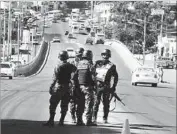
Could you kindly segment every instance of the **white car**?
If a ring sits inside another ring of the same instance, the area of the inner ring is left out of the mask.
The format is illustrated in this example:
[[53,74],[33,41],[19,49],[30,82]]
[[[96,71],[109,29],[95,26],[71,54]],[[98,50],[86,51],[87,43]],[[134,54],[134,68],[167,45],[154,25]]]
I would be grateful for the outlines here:
[[133,72],[132,73],[132,77],[131,84],[137,86],[137,84],[152,84],[153,87],[157,87],[158,81],[159,83],[158,76],[158,75],[155,69],[150,67],[146,67],[142,66],[143,67],[139,67]]
[[52,41],[50,42],[55,43],[60,43],[61,42],[59,37],[54,37]]
[[69,58],[75,58],[76,54],[73,48],[67,48],[66,51],[68,52]]
[[0,77],[9,77],[9,79],[12,79],[14,75],[14,71],[12,65],[12,63],[8,62],[2,62],[1,64],[0,62],[1,73]]

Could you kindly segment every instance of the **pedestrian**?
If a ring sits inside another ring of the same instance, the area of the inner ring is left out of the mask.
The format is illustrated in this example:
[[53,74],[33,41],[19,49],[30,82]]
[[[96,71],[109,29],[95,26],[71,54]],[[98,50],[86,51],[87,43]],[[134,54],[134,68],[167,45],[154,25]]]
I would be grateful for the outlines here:
[[60,108],[61,106],[61,115],[58,126],[59,125],[64,125],[64,121],[68,108],[68,106],[70,98],[69,84],[71,79],[71,74],[76,71],[76,66],[67,62],[68,56],[68,55],[67,51],[61,51],[59,54],[59,62],[55,68],[54,71],[53,80],[51,85],[50,88],[49,92],[51,96],[50,99],[50,104],[49,108],[50,116],[49,120],[45,123],[42,125],[47,126],[54,126],[54,119],[57,106],[61,100]]
[[159,73],[158,71],[159,76],[159,80],[162,84],[164,82],[163,79],[163,73],[164,75],[163,67],[159,67]]
[[92,116],[94,101],[94,93],[95,77],[95,70],[92,63],[93,55],[92,51],[88,50],[85,50],[82,56],[82,60],[79,61],[77,66],[76,77],[78,82],[75,83],[78,83],[79,90],[78,95],[79,93],[79,97],[77,109],[77,125],[85,125],[83,122],[82,115],[83,117],[84,109],[85,109],[86,120],[86,124],[87,126],[91,126],[94,125],[92,121]]
[[110,101],[109,99],[111,95],[111,93],[113,93],[115,92],[118,81],[118,74],[116,69],[116,65],[113,64],[109,59],[111,56],[111,52],[109,49],[105,49],[101,54],[101,55],[103,59],[104,60],[100,60],[96,61],[95,65],[96,71],[96,75],[97,85],[96,96],[94,105],[93,110],[93,120],[94,124],[97,124],[97,115],[101,99],[102,99],[103,105],[103,109],[104,113],[103,118],[104,123],[105,123],[109,122],[107,121],[109,112],[110,105]]
[[[71,92],[70,96],[71,94],[70,105],[70,111],[72,119],[72,122],[75,123],[76,123],[76,113],[77,99],[77,94],[76,93],[78,89],[77,88],[75,83],[71,84],[74,86],[72,87],[71,88]],[[76,67],[78,63],[82,58],[82,55],[84,51],[84,48],[80,47],[82,48],[77,49],[76,52],[76,56],[73,62],[70,63],[74,64]]]

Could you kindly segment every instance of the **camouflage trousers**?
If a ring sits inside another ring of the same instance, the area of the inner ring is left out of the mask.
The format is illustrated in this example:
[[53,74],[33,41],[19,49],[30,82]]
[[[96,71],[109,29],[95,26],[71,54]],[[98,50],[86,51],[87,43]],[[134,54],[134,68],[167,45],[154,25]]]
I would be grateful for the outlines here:
[[50,104],[49,108],[50,112],[51,115],[55,115],[56,109],[60,101],[61,101],[60,105],[61,109],[61,114],[66,114],[68,110],[68,106],[70,99],[69,86],[67,85],[59,85],[56,90],[51,96],[49,102],[50,100]]
[[77,101],[76,98],[77,100],[76,96],[72,95],[70,95],[70,112],[72,116],[75,116],[76,112],[77,105]]
[[110,89],[106,87],[100,87],[97,89],[97,93],[95,94],[95,98],[93,110],[93,116],[94,120],[96,120],[98,111],[99,109],[99,107],[101,99],[102,99],[103,105],[103,113],[104,111],[103,119],[107,119],[109,113],[110,103],[110,94],[111,96],[110,92],[106,91]]
[[80,85],[80,95],[78,100],[77,113],[77,117],[79,117],[83,115],[84,111],[85,108],[85,114],[87,122],[90,122],[92,120],[92,116],[94,101],[94,97],[93,90],[92,86],[88,86]]

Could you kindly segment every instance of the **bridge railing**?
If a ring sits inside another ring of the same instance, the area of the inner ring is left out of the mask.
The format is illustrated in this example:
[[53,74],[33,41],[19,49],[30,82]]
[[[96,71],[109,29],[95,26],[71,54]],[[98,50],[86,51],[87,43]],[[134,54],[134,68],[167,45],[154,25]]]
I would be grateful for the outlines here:
[[109,45],[116,50],[116,51],[123,60],[125,64],[130,70],[131,71],[133,71],[138,67],[142,66],[142,63],[138,61],[130,51],[125,45],[125,43],[124,45],[121,41],[113,39],[112,39],[110,40],[106,40],[105,43]]
[[28,64],[17,66],[16,71],[16,75],[19,76],[30,76],[36,74],[38,71],[39,73],[39,71],[46,61],[47,60],[46,57],[48,57],[50,46],[50,44],[48,42],[44,41],[42,41],[41,47],[35,58],[30,62]]

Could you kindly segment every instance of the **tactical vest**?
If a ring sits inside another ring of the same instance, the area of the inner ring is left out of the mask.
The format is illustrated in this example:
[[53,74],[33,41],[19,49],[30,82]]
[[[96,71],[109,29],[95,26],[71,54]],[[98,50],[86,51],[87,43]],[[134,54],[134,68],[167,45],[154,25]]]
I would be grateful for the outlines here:
[[96,75],[97,73],[96,78],[97,80],[103,82],[105,82],[105,79],[107,74],[109,70],[113,65],[112,63],[107,63],[109,64],[98,66],[96,68]]
[[89,61],[85,60],[80,60],[82,61],[79,61],[77,66],[78,80],[80,85],[91,85],[93,81],[92,78],[89,66],[90,65]]

